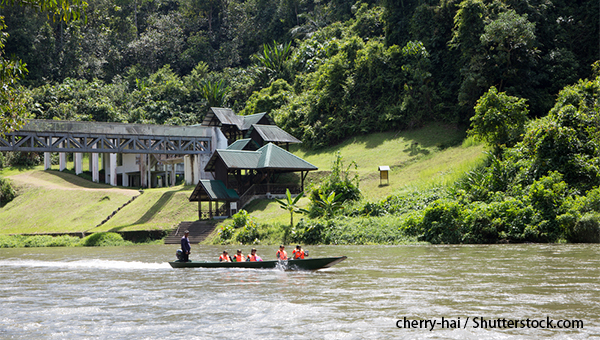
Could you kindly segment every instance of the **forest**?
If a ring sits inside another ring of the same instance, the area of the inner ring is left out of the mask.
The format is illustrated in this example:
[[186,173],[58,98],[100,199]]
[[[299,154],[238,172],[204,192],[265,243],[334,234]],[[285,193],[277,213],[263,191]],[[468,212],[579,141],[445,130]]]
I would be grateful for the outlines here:
[[[393,228],[432,243],[487,243],[501,240],[554,242],[564,238],[571,241],[595,239],[600,219],[598,201],[600,152],[599,141],[600,9],[596,0],[250,0],[121,0],[73,1],[82,15],[65,15],[66,11],[49,12],[29,4],[46,1],[2,0],[1,50],[3,95],[0,105],[2,117],[52,119],[184,125],[200,123],[210,106],[230,107],[242,115],[268,111],[280,126],[302,140],[304,148],[318,149],[359,134],[410,129],[435,121],[457,126],[490,145],[490,157],[485,165],[472,171],[452,187],[408,197],[391,196],[382,202],[354,206],[341,214],[349,218],[359,216],[401,216]],[[320,213],[322,220],[303,221],[294,232],[299,242],[348,243],[331,235],[333,214]],[[314,216],[319,217],[317,202],[333,208],[335,192],[313,192]],[[362,242],[395,242],[367,237]],[[9,66],[20,72],[10,80]],[[336,229],[348,222],[338,221]]]
[[16,84],[22,105],[31,116],[40,119],[85,120],[181,125],[199,123],[210,106],[230,107],[243,114],[269,111],[278,124],[302,140],[308,148],[316,148],[340,141],[350,135],[417,127],[429,121],[442,121],[467,127],[477,99],[492,86],[509,95],[527,99],[531,117],[541,117],[548,113],[560,89],[592,75],[591,63],[599,59],[599,6],[597,1],[533,0],[529,1],[499,0],[390,0],[368,1],[336,0],[100,0],[81,3],[82,15],[75,20],[66,20],[24,4],[29,2],[3,0],[0,12],[5,21],[3,58],[21,60],[27,70]]

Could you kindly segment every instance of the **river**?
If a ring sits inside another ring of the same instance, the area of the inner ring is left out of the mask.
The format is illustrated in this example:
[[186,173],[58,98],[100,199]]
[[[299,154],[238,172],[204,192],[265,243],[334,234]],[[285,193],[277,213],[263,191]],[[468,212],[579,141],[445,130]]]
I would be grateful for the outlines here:
[[[346,255],[348,259],[332,268],[314,272],[285,272],[276,270],[224,269],[173,269],[165,262],[174,259],[176,246],[160,245],[95,248],[36,248],[0,249],[0,339],[370,339],[584,339],[600,337],[600,247],[596,245],[553,245],[524,244],[520,245],[448,246],[309,246],[311,257]],[[225,247],[193,245],[192,260],[215,260]],[[257,246],[259,255],[266,259],[274,259],[276,246]],[[245,255],[251,247],[243,246]]]

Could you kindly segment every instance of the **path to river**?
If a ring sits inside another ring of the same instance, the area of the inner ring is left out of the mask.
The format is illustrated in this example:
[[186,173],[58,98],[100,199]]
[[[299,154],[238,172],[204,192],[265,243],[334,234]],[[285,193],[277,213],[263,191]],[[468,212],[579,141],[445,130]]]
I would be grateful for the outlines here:
[[[347,255],[349,259],[332,268],[315,272],[284,272],[276,270],[218,269],[172,269],[165,261],[173,260],[176,247],[163,245],[98,248],[44,248],[0,249],[0,339],[351,339],[588,339],[600,337],[600,247],[596,245],[526,245],[446,246],[331,246],[308,247],[311,257]],[[211,260],[217,258],[222,249],[214,246],[194,246],[192,260]],[[258,253],[266,259],[274,258],[276,246],[258,246]]]

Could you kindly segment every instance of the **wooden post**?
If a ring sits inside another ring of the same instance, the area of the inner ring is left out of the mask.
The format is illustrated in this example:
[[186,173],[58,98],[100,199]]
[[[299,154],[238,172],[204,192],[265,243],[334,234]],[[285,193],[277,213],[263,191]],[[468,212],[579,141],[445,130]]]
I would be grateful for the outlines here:
[[201,204],[202,202],[200,198],[199,197],[198,206],[198,212],[199,220],[202,220],[202,208]]

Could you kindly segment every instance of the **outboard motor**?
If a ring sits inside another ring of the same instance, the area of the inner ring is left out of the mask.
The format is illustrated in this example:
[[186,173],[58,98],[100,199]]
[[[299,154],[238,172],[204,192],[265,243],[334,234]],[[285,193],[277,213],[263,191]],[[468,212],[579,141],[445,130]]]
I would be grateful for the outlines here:
[[182,260],[183,252],[181,249],[179,249],[176,251],[176,255],[177,259],[181,261]]

